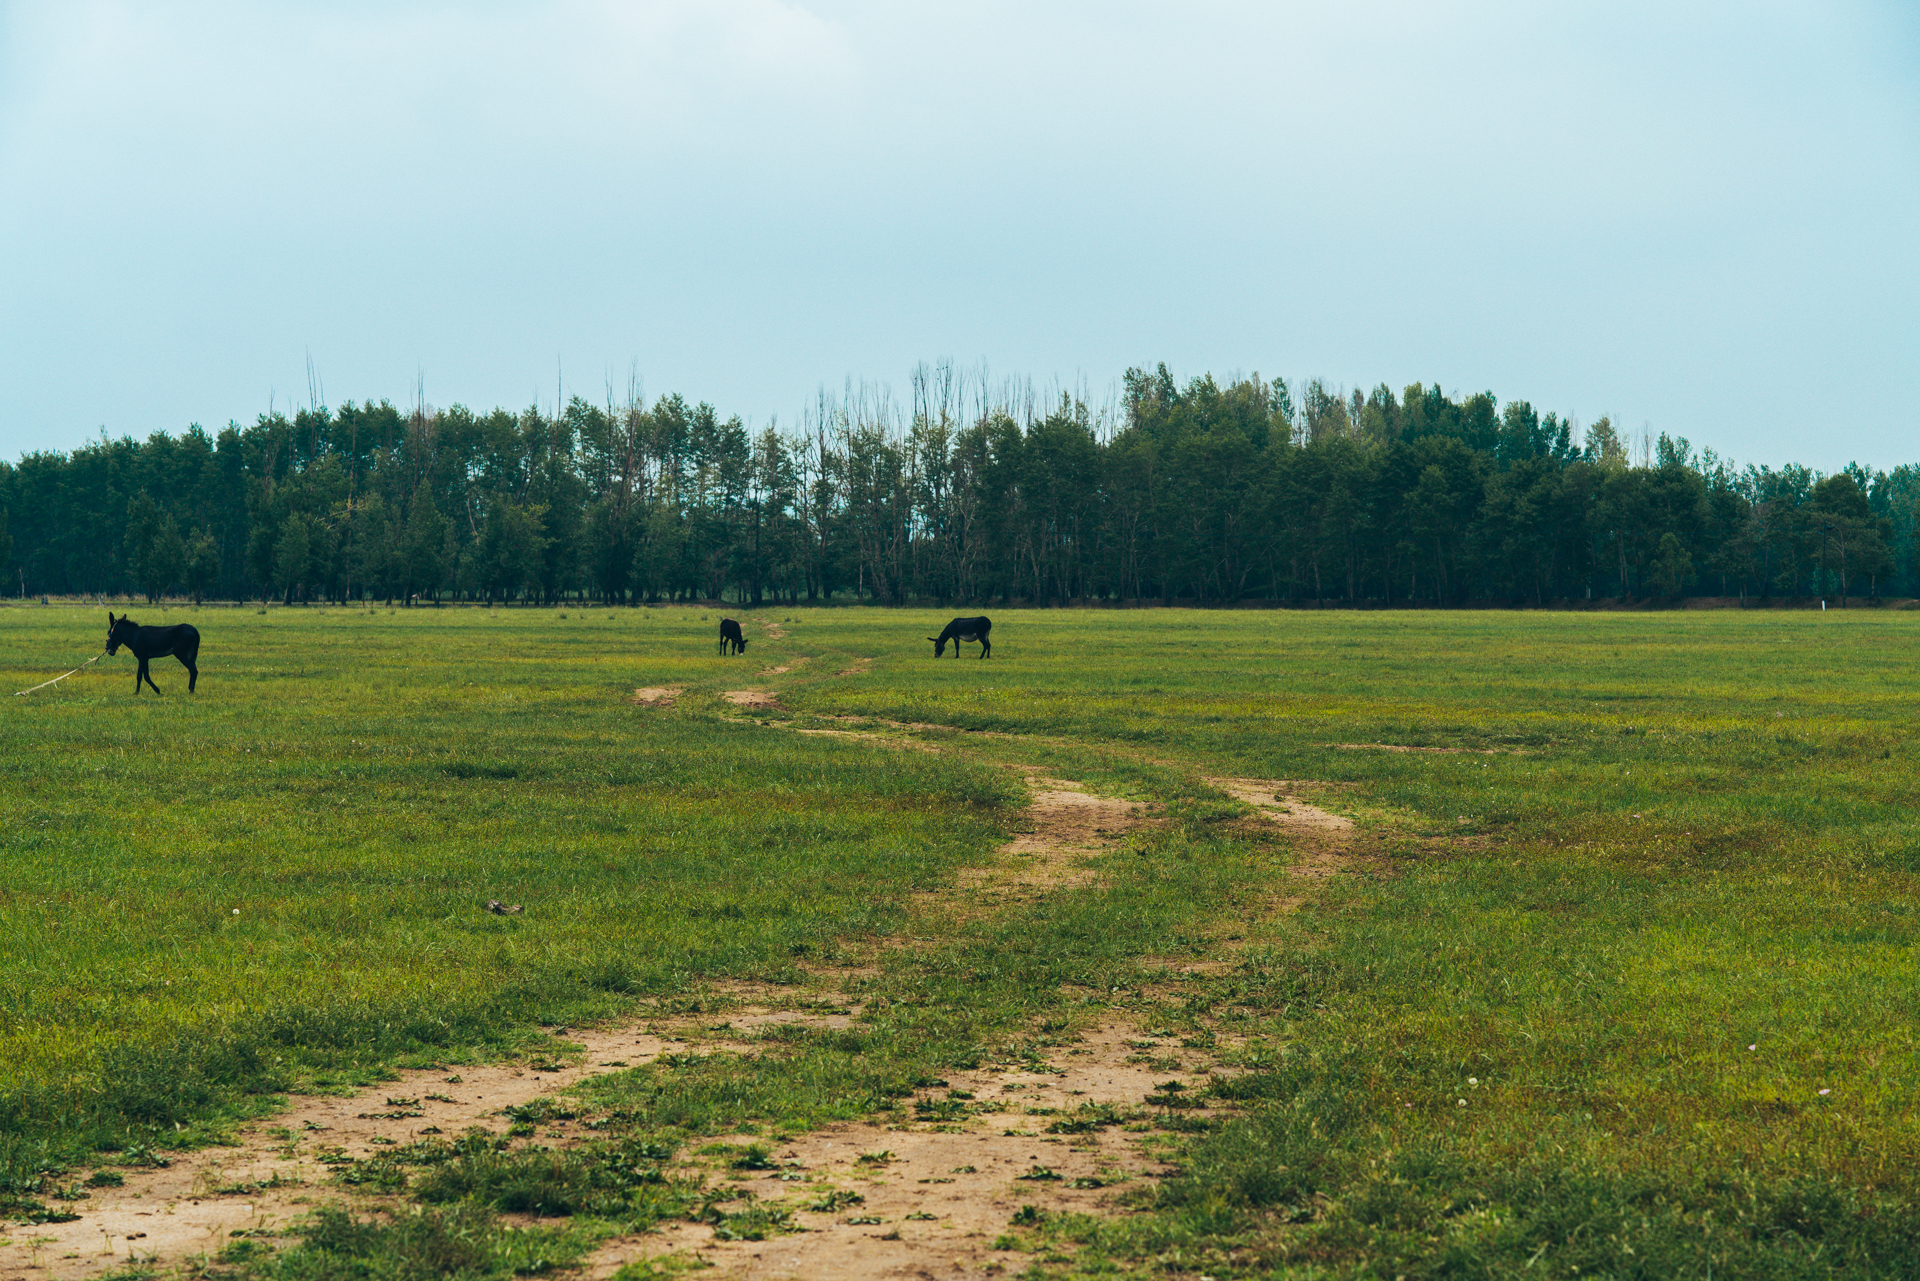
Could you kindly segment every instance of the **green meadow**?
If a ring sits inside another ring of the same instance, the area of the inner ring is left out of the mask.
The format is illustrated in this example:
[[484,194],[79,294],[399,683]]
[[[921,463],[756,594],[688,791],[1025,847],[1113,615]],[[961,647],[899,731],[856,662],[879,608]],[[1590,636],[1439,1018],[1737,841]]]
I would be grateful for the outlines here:
[[[135,696],[125,654],[0,708],[0,1213],[23,1217],[71,1172],[131,1150],[204,1141],[288,1091],[376,1080],[385,1067],[529,1053],[555,1025],[698,999],[720,978],[807,984],[806,966],[888,950],[855,1033],[795,1035],[765,1059],[654,1064],[596,1082],[618,1159],[744,1128],[778,1136],[835,1117],[890,1114],[941,1067],[1035,1054],[1116,1010],[1237,1056],[1205,1108],[1171,1126],[1178,1170],[1111,1217],[1026,1222],[1011,1233],[1007,1268],[1042,1276],[1881,1276],[1920,1273],[1920,1095],[1915,714],[1920,613],[1001,612],[991,661],[930,657],[941,616],[924,611],[764,609],[744,658],[715,657],[715,609],[175,609],[203,632],[199,694],[172,658],[153,663],[164,697]],[[475,1277],[525,1270],[524,1242],[490,1223],[534,1182],[563,1229],[544,1258],[564,1260],[603,1225],[644,1226],[699,1202],[609,1182],[595,1160],[499,1152],[450,1154],[427,1175],[392,1174],[471,1249],[459,1267]],[[1006,838],[1023,800],[1012,759],[1158,804],[1166,822],[1115,846],[1095,882],[993,914],[940,913],[925,904]],[[1211,774],[1290,779],[1362,827],[1355,865],[1294,914],[1269,908],[1291,850],[1202,780]],[[286,1276],[444,1274],[418,1219],[390,1231],[322,1219],[305,1244],[249,1267]],[[0,608],[0,684],[23,689],[98,652],[100,609]],[[788,731],[846,720],[935,740],[939,756]],[[1159,966],[1171,955],[1227,961],[1169,994]],[[722,692],[778,689],[785,710],[736,715]],[[641,686],[685,687],[670,710],[633,705]]]

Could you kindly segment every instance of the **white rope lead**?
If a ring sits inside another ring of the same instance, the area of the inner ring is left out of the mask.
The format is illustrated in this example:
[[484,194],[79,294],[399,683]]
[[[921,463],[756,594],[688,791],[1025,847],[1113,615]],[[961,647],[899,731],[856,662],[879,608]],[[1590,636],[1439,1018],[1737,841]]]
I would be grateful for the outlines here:
[[14,697],[20,697],[63,680],[90,665],[106,655],[104,651],[71,671],[65,673],[39,685],[15,693]]

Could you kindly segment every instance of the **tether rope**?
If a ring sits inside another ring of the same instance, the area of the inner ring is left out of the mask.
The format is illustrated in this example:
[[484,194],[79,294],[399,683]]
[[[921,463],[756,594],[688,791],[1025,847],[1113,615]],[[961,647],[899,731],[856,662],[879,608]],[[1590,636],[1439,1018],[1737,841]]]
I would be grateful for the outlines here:
[[95,662],[100,658],[106,656],[104,651],[74,669],[39,685],[16,692],[14,696],[19,697],[54,684],[74,674]]

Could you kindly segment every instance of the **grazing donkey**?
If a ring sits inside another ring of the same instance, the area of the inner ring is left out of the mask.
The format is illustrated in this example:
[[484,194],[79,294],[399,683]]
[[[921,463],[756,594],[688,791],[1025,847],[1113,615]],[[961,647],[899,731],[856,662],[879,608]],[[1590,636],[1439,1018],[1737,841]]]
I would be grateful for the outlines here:
[[158,695],[161,691],[150,679],[149,660],[174,654],[189,672],[189,693],[194,692],[197,681],[197,656],[200,640],[198,631],[189,624],[161,627],[141,626],[123,614],[117,621],[109,610],[109,631],[106,648],[107,655],[113,655],[124,644],[139,661],[135,689],[138,696],[142,680]]
[[953,642],[957,660],[960,655],[960,641],[978,641],[983,646],[980,658],[984,659],[990,655],[991,646],[989,636],[991,621],[985,616],[955,618],[948,624],[939,637],[930,639],[936,644],[935,658],[941,657],[949,640]]
[[740,624],[736,620],[722,619],[720,623],[720,654],[726,655],[730,644],[734,654],[742,654],[747,646]]

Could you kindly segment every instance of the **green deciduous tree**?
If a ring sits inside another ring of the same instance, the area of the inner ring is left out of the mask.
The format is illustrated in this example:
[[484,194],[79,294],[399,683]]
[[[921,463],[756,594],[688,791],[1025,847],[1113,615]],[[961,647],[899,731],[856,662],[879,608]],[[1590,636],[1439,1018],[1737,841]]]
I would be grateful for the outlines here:
[[220,568],[220,558],[218,544],[211,534],[196,528],[186,542],[183,581],[195,605],[202,601],[217,578]]
[[1889,570],[1893,562],[1888,545],[1893,530],[1890,519],[1873,514],[1866,493],[1853,476],[1843,472],[1819,480],[1807,506],[1807,520],[1814,539],[1823,582],[1830,581],[1838,586],[1841,607],[1846,609],[1851,576],[1874,577]]
[[488,505],[486,520],[475,552],[477,572],[490,604],[496,597],[509,601],[515,596],[537,590],[541,582],[547,541],[540,524],[545,510],[538,505],[524,506],[503,495],[496,495]]
[[1678,597],[1693,574],[1693,563],[1684,543],[1677,534],[1669,532],[1662,535],[1655,551],[1650,569],[1650,580],[1657,591],[1670,598]]
[[1524,401],[1451,395],[1426,382],[1363,394],[1318,380],[1175,378],[1165,365],[1128,370],[1113,405],[940,364],[916,369],[908,411],[872,385],[819,396],[792,433],[760,428],[675,395],[513,412],[373,404],[262,415],[251,425],[98,442],[0,465],[0,505],[9,508],[16,574],[54,592],[137,590],[310,599],[481,598],[553,602],[590,595],[610,604],[654,599],[823,600],[853,592],[874,601],[1283,600],[1469,603],[1713,590],[1726,595],[1920,591],[1920,467],[1822,477],[1801,466],[1736,468],[1667,435],[1635,458],[1610,418],[1593,422],[1576,448],[1572,422]]
[[312,579],[314,566],[312,530],[308,518],[298,512],[289,514],[281,524],[277,538],[273,543],[271,584],[284,593],[284,604],[292,604],[296,598],[304,599],[307,588]]
[[157,603],[167,590],[179,582],[187,567],[188,549],[172,514],[162,511],[150,494],[143,490],[128,501],[124,540],[126,565],[134,585],[152,603]]

